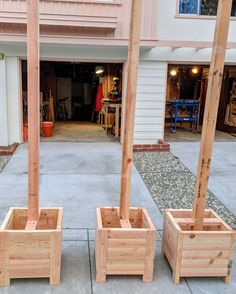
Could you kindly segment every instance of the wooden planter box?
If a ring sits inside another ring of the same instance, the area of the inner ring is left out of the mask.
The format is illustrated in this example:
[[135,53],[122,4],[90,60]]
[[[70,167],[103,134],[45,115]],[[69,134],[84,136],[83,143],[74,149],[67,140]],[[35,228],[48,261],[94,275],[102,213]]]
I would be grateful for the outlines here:
[[164,224],[162,250],[163,254],[167,259],[173,271],[173,280],[175,284],[179,283],[180,277],[223,277],[225,282],[228,283],[229,281],[233,257],[235,236],[235,232],[212,210],[205,210],[204,229],[201,231],[194,231],[193,227],[192,210],[176,210],[168,209],[164,211]]
[[125,228],[120,225],[119,210],[118,208],[104,207],[106,208],[97,208],[97,220],[96,251],[96,282],[106,282],[106,275],[143,275],[143,282],[151,282],[153,278],[153,273],[156,238],[156,230],[146,210],[142,208],[130,208],[130,220],[131,228]]
[[33,231],[28,231],[24,229],[27,222],[27,208],[11,208],[8,213],[0,229],[0,286],[10,286],[10,278],[50,278],[50,285],[56,285],[60,284],[61,252],[62,222],[62,208],[44,208],[40,210],[40,216],[38,229]]

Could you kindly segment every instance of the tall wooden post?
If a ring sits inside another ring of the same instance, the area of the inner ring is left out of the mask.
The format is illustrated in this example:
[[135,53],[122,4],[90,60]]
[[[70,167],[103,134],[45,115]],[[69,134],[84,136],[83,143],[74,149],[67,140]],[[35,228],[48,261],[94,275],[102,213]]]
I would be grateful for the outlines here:
[[221,87],[224,68],[224,63],[227,41],[230,19],[232,3],[232,0],[219,0],[214,40],[211,64],[210,69],[206,100],[203,125],[199,158],[197,179],[195,188],[193,218],[194,216],[194,230],[202,230],[203,226],[204,213],[206,204],[206,199],[208,187],[208,181],[210,173],[210,169],[215,132]]
[[39,94],[40,90],[39,73],[39,0],[27,0],[27,56],[28,78],[28,151],[28,218],[27,229],[33,229],[36,227],[39,215],[39,156],[40,134],[39,122],[40,120],[39,114],[40,104]]
[[137,77],[139,60],[140,38],[141,18],[141,14],[142,0],[132,0],[132,7],[130,27],[130,35],[128,53],[128,64],[127,83],[127,87],[125,101],[126,101],[125,110],[124,140],[123,147],[122,169],[121,182],[120,209],[120,218],[127,221],[129,220],[130,197],[131,187],[131,172],[132,164],[133,142],[135,111]]

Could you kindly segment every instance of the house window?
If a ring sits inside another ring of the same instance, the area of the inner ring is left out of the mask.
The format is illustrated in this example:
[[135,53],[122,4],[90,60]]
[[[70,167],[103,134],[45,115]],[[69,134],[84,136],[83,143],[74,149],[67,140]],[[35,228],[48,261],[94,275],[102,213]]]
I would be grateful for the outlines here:
[[[179,14],[196,15],[203,15],[214,16],[217,14],[217,10],[218,0],[179,0]],[[231,16],[236,16],[236,0],[233,0],[232,10],[231,12]]]

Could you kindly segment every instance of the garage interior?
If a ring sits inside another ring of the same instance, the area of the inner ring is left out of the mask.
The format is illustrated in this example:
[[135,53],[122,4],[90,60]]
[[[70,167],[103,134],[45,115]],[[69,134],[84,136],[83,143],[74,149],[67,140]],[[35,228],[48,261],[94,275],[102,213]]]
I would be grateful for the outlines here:
[[[197,64],[188,65],[170,64],[168,68],[165,120],[165,140],[169,142],[184,141],[200,141],[200,136],[202,127],[206,96],[209,73],[209,65],[195,65]],[[236,140],[236,67],[230,66],[225,66],[217,120],[215,140],[220,141]]]
[[[41,129],[41,141],[115,141],[119,140],[119,136],[115,136],[115,110],[110,107],[104,107],[104,103],[117,103],[121,104],[122,100],[121,96],[122,90],[122,74],[123,64],[119,64],[70,62],[46,61],[40,61],[40,102],[41,126],[43,122],[53,122],[53,132],[51,137],[45,137]],[[22,59],[22,91],[23,107],[24,139],[27,140],[27,119],[28,115],[27,104],[27,62]],[[121,126],[121,110],[119,113],[119,135]]]

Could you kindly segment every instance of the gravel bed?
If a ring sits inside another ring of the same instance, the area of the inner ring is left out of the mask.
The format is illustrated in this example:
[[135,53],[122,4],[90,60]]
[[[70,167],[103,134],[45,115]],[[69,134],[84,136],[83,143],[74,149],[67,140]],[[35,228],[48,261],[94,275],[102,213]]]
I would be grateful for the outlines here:
[[[180,208],[187,209],[192,207],[196,177],[192,173],[181,161],[170,152],[165,152],[161,153],[155,152],[141,152],[137,153],[134,153],[134,163],[144,181],[160,211],[165,208],[171,208],[176,209]],[[210,191],[208,189],[207,207],[212,209],[227,223],[233,228],[236,229],[236,218],[232,212]]]
[[11,156],[0,156],[0,174],[9,160]]

